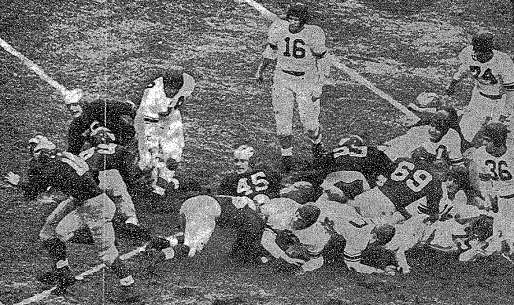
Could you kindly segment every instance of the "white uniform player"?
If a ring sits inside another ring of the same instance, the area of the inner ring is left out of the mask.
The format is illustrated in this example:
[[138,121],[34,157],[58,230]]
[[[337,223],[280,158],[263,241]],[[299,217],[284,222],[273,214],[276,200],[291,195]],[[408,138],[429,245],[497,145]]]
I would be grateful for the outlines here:
[[482,195],[488,205],[498,204],[498,211],[494,217],[493,226],[493,236],[498,237],[497,241],[506,240],[510,246],[512,251],[514,244],[514,181],[513,177],[514,171],[514,151],[506,146],[507,129],[503,124],[497,123],[492,123],[485,126],[484,131],[484,138],[486,145],[475,150],[471,156],[470,170]]
[[485,123],[489,121],[498,121],[501,116],[509,117],[512,113],[512,108],[514,104],[514,63],[508,54],[493,49],[493,37],[491,33],[485,32],[480,32],[473,37],[472,46],[468,46],[462,50],[458,57],[461,63],[457,72],[453,75],[453,79],[446,93],[450,95],[454,93],[456,84],[467,75],[471,75],[475,80],[475,84],[469,105],[465,109],[460,124],[465,139],[472,142],[476,135]]
[[308,18],[307,6],[295,4],[288,9],[287,20],[275,20],[269,30],[268,44],[263,55],[263,61],[256,74],[257,79],[262,79],[262,73],[267,66],[276,59],[272,93],[272,100],[277,128],[277,134],[279,138],[284,169],[286,171],[291,170],[292,158],[292,124],[294,103],[296,99],[301,122],[313,145],[313,156],[316,160],[322,152],[321,139],[321,128],[319,123],[320,105],[320,98],[325,75],[329,66],[322,59],[327,51],[325,44],[325,32],[318,26],[305,24]]
[[[174,172],[180,161],[184,144],[184,139],[182,119],[179,108],[187,97],[191,95],[195,85],[193,77],[180,70],[173,70],[152,82],[144,92],[142,100],[134,121],[138,140],[140,158],[139,167],[143,170],[151,170],[153,182],[152,186],[156,194],[163,195],[167,188],[168,184],[174,182]],[[178,188],[178,183],[175,183],[175,188]]]
[[[271,199],[269,204],[262,206],[260,211],[267,217],[267,227],[262,238],[263,245],[274,257],[281,258],[292,264],[300,265],[304,271],[310,271],[320,268],[324,263],[322,252],[334,235],[342,236],[346,242],[344,253],[344,261],[348,267],[363,273],[382,273],[383,271],[360,263],[362,251],[366,249],[369,243],[377,240],[384,243],[389,241],[394,234],[391,226],[376,226],[371,220],[363,218],[353,207],[328,200],[318,200],[315,204],[300,205],[287,198]],[[306,250],[302,258],[291,257],[295,251],[290,247],[284,251],[276,244],[277,234],[285,231],[294,234],[298,239],[299,244]]]

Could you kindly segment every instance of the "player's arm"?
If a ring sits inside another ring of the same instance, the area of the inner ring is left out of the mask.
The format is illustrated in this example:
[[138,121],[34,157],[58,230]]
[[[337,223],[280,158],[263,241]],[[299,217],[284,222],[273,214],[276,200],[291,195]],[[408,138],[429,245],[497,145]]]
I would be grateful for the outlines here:
[[[39,177],[37,174],[37,168],[30,166],[28,171],[24,174],[20,175],[10,172],[4,177],[4,180],[11,185],[14,186],[23,191],[24,197],[28,200],[32,200],[36,199],[39,193],[47,188],[47,184],[43,181],[40,181]],[[30,160],[31,163],[36,161]]]
[[446,94],[450,96],[454,94],[457,85],[467,74],[469,70],[467,65],[466,58],[467,54],[470,50],[469,48],[465,48],[459,55],[458,57],[460,61],[460,65],[455,73],[453,74],[452,79],[446,90]]
[[483,200],[485,199],[482,193],[482,191],[480,185],[481,185],[480,180],[486,180],[491,177],[480,177],[478,164],[473,160],[471,159],[468,166],[469,170],[469,180],[470,188],[472,192],[472,196],[473,195],[482,199]]
[[262,54],[262,59],[259,65],[255,74],[255,77],[259,82],[263,80],[263,74],[267,67],[273,64],[276,60],[276,53],[279,47],[275,44],[268,43],[265,48],[265,49]]
[[84,137],[83,134],[89,127],[89,126],[86,127],[87,124],[83,124],[81,117],[71,122],[68,132],[68,147],[67,151],[77,156],[81,151],[86,141],[85,135]]
[[504,73],[503,80],[503,87],[505,91],[505,106],[502,115],[506,117],[512,116],[514,113],[514,63],[512,59],[507,55],[505,57],[505,65],[503,65],[504,69],[503,75]]

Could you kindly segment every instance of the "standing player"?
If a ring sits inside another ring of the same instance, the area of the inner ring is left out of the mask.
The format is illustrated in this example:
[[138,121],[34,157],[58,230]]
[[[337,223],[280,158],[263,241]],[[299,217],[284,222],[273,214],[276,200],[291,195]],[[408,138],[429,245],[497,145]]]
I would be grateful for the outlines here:
[[[80,158],[68,152],[57,152],[55,145],[44,137],[39,136],[30,140],[33,158],[30,163],[27,174],[28,178],[21,181],[19,176],[11,172],[6,177],[8,182],[23,189],[27,199],[32,200],[36,198],[38,194],[52,187],[71,197],[73,200],[67,200],[58,206],[47,219],[43,228],[40,233],[40,237],[43,241],[43,245],[53,260],[53,271],[48,273],[49,277],[43,280],[50,284],[57,284],[54,294],[63,294],[75,281],[68,264],[65,241],[72,235],[73,230],[78,229],[85,225],[89,228],[93,236],[94,241],[98,248],[100,258],[116,275],[119,279],[121,287],[120,294],[116,299],[120,301],[133,301],[139,299],[133,288],[134,280],[129,271],[120,260],[118,251],[115,245],[115,236],[111,221],[115,211],[115,205],[97,185],[86,163]],[[56,228],[61,222],[67,220],[77,221],[81,223],[70,223],[65,226],[71,230],[63,235],[57,233]],[[75,213],[78,217],[66,218],[70,213]]]
[[[506,143],[508,130],[502,123],[490,123],[484,127],[483,138],[485,145],[474,151],[471,156],[470,167],[470,177],[472,185],[486,202],[486,206],[497,205],[497,212],[494,217],[493,226],[493,235],[495,242],[488,250],[500,250],[502,240],[506,240],[510,248],[512,254],[514,251],[514,181],[513,177],[514,171],[514,155],[511,149],[507,147]],[[498,247],[498,249],[491,249],[494,247]]]
[[182,68],[178,67],[168,71],[150,83],[145,90],[134,122],[137,134],[140,158],[139,166],[142,170],[151,172],[153,193],[163,197],[170,184],[174,185],[175,190],[179,186],[177,180],[173,177],[181,159],[184,142],[183,127],[180,107],[191,94],[195,86],[195,82],[192,76],[184,72]]
[[514,64],[510,56],[505,53],[493,49],[493,34],[483,31],[474,35],[472,39],[472,45],[463,49],[459,55],[459,59],[461,64],[458,70],[453,76],[453,78],[446,92],[449,95],[454,94],[457,83],[470,73],[475,80],[475,84],[470,102],[466,108],[460,123],[465,139],[475,144],[478,142],[475,137],[483,125],[490,121],[497,121],[513,114],[514,100]]
[[66,105],[73,118],[68,131],[68,151],[73,154],[78,155],[82,150],[88,138],[88,131],[94,122],[111,130],[114,134],[119,144],[123,145],[127,145],[133,141],[135,133],[134,127],[128,121],[134,118],[135,114],[135,105],[129,101],[123,102],[106,101],[102,100],[96,100],[90,103],[81,102],[76,100],[66,100]]
[[320,98],[327,65],[323,60],[327,52],[325,44],[325,33],[320,27],[306,24],[309,18],[308,8],[301,4],[292,4],[287,11],[286,20],[276,20],[270,27],[268,35],[268,43],[263,54],[263,60],[256,73],[256,78],[261,82],[264,69],[276,60],[276,64],[273,81],[272,100],[281,152],[283,169],[286,173],[292,169],[292,124],[294,103],[296,99],[301,122],[312,144],[313,157],[315,162],[323,153],[321,127],[319,123],[320,107]]
[[[241,145],[234,150],[234,159],[236,172],[225,177],[219,187],[218,194],[234,197],[246,197],[253,200],[265,198],[265,201],[280,196],[281,179],[279,174],[268,169],[256,166],[253,147],[246,145]],[[241,209],[237,214],[229,217],[229,222],[234,222],[237,232],[237,236],[232,248],[231,256],[249,260],[260,259],[259,253],[261,234],[264,227],[264,223],[255,210],[246,207]],[[218,221],[222,222],[228,217],[223,217]],[[222,216],[226,216],[229,214],[222,211]]]

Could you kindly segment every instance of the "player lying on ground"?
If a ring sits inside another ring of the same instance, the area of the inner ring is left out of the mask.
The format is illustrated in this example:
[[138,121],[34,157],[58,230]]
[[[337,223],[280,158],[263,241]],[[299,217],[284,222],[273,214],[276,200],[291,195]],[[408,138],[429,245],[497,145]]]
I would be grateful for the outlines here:
[[[121,261],[115,243],[114,231],[111,221],[115,212],[115,205],[105,193],[98,186],[87,164],[80,158],[68,152],[63,152],[56,150],[56,146],[45,137],[39,136],[30,140],[32,157],[27,172],[27,178],[20,181],[20,176],[10,172],[6,178],[8,182],[23,189],[27,199],[34,200],[40,192],[44,192],[50,187],[54,188],[73,198],[62,202],[46,220],[45,224],[39,235],[45,247],[53,261],[52,271],[44,275],[41,280],[50,284],[56,284],[55,294],[64,294],[68,288],[76,282],[69,267],[66,251],[66,241],[72,236],[74,231],[84,226],[88,227],[92,234],[100,258],[115,274],[119,279],[121,290],[114,300],[121,301],[130,301],[137,300],[140,296],[133,290],[134,280],[130,272]],[[64,231],[57,231],[57,227],[63,224]]]
[[301,205],[288,198],[277,198],[262,206],[261,211],[267,220],[266,229],[262,238],[263,246],[276,258],[280,258],[291,264],[300,266],[303,272],[310,271],[320,268],[324,263],[323,252],[332,240],[343,238],[345,242],[344,253],[344,261],[349,269],[362,273],[382,273],[384,271],[361,263],[361,254],[371,243],[386,244],[394,234],[394,226],[385,224],[380,225],[369,219],[362,217],[353,207],[321,198],[313,204]]

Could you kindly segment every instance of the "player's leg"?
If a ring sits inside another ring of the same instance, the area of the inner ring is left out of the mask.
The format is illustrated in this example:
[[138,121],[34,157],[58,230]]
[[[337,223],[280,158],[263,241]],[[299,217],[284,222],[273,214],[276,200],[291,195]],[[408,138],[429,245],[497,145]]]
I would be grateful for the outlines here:
[[465,109],[459,124],[461,128],[464,138],[468,141],[474,146],[480,146],[480,136],[479,132],[483,125],[495,115],[494,110],[495,107],[490,99],[483,96],[479,93],[477,89],[473,89],[471,99],[469,105]]
[[314,162],[319,161],[325,152],[321,141],[322,139],[322,129],[319,122],[320,110],[320,100],[322,88],[317,80],[313,77],[308,76],[299,80],[296,89],[296,96],[300,119],[309,139],[312,144],[312,153]]
[[294,101],[294,93],[289,89],[287,81],[281,78],[280,74],[275,74],[274,83],[272,91],[272,101],[276,124],[277,135],[281,149],[283,171],[288,173],[292,168],[292,125]]
[[130,272],[119,258],[119,253],[115,245],[115,236],[114,229],[111,222],[115,212],[115,205],[105,193],[88,200],[81,206],[76,209],[91,231],[98,250],[101,261],[112,270],[119,280],[121,288],[118,295],[115,296],[116,299],[122,301],[129,301],[137,299],[139,297],[133,289],[134,280]]
[[55,291],[53,293],[59,295],[65,292],[67,287],[71,286],[76,281],[70,269],[67,257],[66,246],[65,242],[73,236],[73,232],[78,229],[81,225],[79,217],[74,211],[76,205],[73,198],[69,198],[60,203],[47,219],[43,228],[40,232],[39,236],[42,241],[43,246],[48,253],[53,262],[51,270],[41,274],[36,278],[41,282],[48,285],[59,285]]

